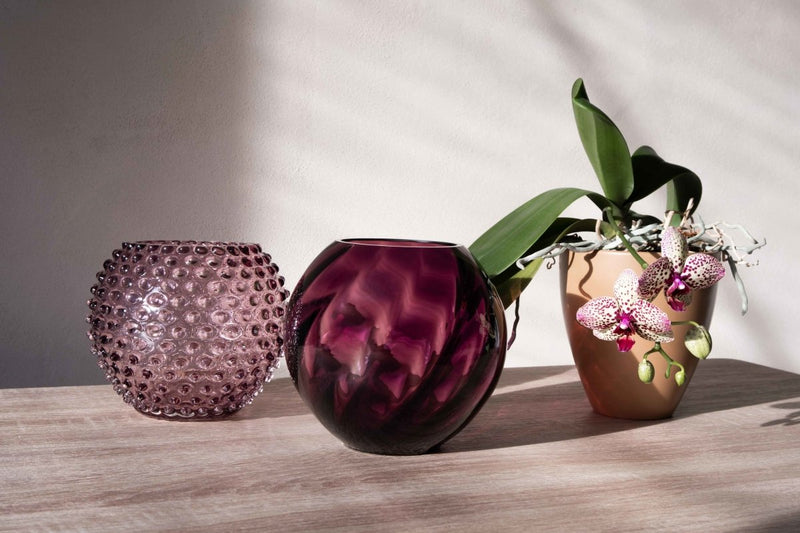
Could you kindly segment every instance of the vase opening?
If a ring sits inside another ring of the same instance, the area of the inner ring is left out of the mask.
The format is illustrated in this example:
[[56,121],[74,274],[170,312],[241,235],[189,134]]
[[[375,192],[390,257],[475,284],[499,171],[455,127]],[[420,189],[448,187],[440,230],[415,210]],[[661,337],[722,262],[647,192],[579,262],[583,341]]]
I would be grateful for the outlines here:
[[172,240],[159,240],[142,240],[123,243],[123,248],[131,249],[132,248],[140,248],[171,246],[172,247],[190,247],[213,248],[227,250],[232,247],[238,249],[243,253],[247,253],[253,250],[260,250],[260,244],[249,242],[227,241],[199,240],[182,240],[178,239]]
[[341,239],[336,242],[354,245],[386,247],[409,248],[456,248],[460,245],[448,242],[430,241],[407,239],[377,238],[354,238],[350,239]]

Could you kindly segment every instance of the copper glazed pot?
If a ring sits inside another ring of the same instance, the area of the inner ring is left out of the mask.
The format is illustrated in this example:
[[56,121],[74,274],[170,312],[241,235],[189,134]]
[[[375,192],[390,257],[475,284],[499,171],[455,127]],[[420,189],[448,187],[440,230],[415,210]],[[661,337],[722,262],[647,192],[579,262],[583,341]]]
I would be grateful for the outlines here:
[[[685,368],[686,382],[679,387],[673,378],[664,378],[667,365],[661,356],[653,354],[648,357],[655,367],[655,377],[651,383],[643,383],[638,379],[637,368],[645,352],[652,348],[653,343],[637,336],[631,352],[619,352],[615,343],[601,340],[595,337],[591,330],[579,324],[576,319],[576,311],[592,298],[613,295],[613,285],[620,272],[629,267],[640,275],[642,268],[628,252],[604,250],[584,253],[566,252],[560,256],[560,281],[563,316],[574,360],[583,386],[593,410],[609,417],[648,420],[666,418],[672,415],[686,390],[699,360],[687,351],[683,342],[688,326],[673,326],[675,340],[663,345],[665,351]],[[693,320],[709,328],[716,295],[716,285],[708,289],[694,292],[692,302],[684,312],[677,312],[668,307],[663,292],[652,302],[666,312],[671,321]],[[660,258],[659,253],[639,253],[649,264]]]

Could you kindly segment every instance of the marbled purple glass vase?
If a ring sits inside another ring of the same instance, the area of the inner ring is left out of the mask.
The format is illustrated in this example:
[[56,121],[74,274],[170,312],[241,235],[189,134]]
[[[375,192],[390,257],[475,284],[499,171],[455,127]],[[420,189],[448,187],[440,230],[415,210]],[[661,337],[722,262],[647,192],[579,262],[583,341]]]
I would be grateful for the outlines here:
[[334,242],[315,259],[298,284],[287,310],[285,354],[289,371],[302,398],[325,427],[351,448],[372,453],[395,454],[420,454],[433,449],[460,431],[472,418],[492,392],[502,370],[505,353],[505,320],[500,299],[466,248],[454,244],[400,240],[356,239]]
[[104,264],[91,291],[88,337],[106,377],[124,400],[142,413],[161,417],[204,418],[230,414],[250,403],[270,378],[280,354],[282,324],[288,292],[283,287],[284,281],[270,257],[257,244],[188,241],[145,241],[123,244]]

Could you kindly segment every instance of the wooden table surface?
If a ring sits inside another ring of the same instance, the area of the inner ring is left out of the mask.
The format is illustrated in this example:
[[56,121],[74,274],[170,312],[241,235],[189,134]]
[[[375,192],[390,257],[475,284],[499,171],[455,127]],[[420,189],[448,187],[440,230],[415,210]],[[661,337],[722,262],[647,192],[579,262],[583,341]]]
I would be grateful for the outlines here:
[[271,382],[252,405],[229,418],[210,422],[163,421],[138,414],[105,386],[0,390],[0,531],[40,530],[235,531],[627,531],[800,531],[800,376],[734,360],[703,361],[674,419],[656,422],[634,422],[606,418],[592,413],[572,367],[507,368],[496,391],[472,424],[435,454],[407,457],[376,456],[345,449],[307,410],[287,378]]

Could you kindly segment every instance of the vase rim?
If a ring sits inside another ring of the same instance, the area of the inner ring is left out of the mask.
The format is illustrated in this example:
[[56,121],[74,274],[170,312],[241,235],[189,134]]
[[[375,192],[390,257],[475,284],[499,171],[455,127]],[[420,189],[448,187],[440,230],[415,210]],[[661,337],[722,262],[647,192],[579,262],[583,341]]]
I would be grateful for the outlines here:
[[248,247],[259,246],[256,242],[233,241],[194,240],[187,240],[151,239],[146,240],[126,241],[133,245],[143,245],[147,246],[152,245],[164,245],[177,246],[181,245],[220,246],[224,247],[229,246],[246,246]]
[[443,241],[433,241],[414,239],[380,238],[347,238],[345,239],[337,239],[337,242],[345,244],[363,246],[385,247],[408,248],[457,248],[462,245]]

